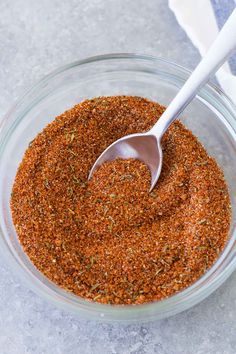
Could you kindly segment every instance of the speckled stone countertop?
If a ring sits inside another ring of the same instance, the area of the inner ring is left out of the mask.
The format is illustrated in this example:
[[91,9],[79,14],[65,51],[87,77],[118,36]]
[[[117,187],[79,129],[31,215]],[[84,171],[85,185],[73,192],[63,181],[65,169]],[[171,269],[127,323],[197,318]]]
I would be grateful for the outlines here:
[[[135,52],[164,57],[190,68],[194,67],[199,59],[199,55],[178,25],[173,15],[168,8],[167,0],[65,0],[0,0],[0,112],[1,116],[7,111],[14,101],[18,97],[31,85],[55,68],[75,60],[98,54],[112,52]],[[236,354],[236,272],[231,276],[220,289],[200,304],[185,312],[168,319],[147,324],[120,325],[104,324],[83,321],[51,305],[34,294],[15,276],[10,268],[0,259],[0,354],[7,354],[81,354],[128,354],[153,354]]]

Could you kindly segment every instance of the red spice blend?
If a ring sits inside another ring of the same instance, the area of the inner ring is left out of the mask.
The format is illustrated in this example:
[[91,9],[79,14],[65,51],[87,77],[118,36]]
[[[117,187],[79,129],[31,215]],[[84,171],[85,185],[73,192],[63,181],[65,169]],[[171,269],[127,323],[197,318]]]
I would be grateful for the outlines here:
[[165,109],[158,104],[139,97],[116,96],[114,97],[101,97],[84,101],[58,117],[41,132],[30,145],[17,172],[12,192],[11,207],[14,224],[20,241],[26,253],[37,268],[47,277],[61,287],[82,297],[103,303],[118,304],[138,304],[163,299],[187,287],[197,280],[215,262],[227,241],[231,216],[229,195],[222,172],[193,134],[178,121],[173,123],[162,139],[164,157],[162,173],[154,190],[149,194],[150,174],[148,169],[142,162],[135,160],[118,160],[104,164],[95,172],[93,177],[88,183],[87,178],[89,171],[99,154],[112,142],[125,135],[149,130]]

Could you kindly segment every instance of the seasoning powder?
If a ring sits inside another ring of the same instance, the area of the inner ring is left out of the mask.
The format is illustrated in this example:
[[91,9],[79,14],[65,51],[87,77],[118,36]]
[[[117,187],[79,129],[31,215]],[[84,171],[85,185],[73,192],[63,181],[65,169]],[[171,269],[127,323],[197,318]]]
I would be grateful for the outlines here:
[[140,161],[130,159],[107,162],[98,169],[91,180],[87,181],[88,173],[99,154],[110,144],[117,139],[128,134],[148,131],[164,111],[164,107],[140,97],[117,96],[115,97],[100,97],[82,102],[58,117],[41,132],[28,147],[15,179],[11,201],[12,216],[19,239],[26,253],[37,268],[47,277],[61,287],[82,297],[103,303],[118,304],[138,304],[163,299],[187,287],[197,280],[216,260],[226,244],[230,222],[230,204],[228,191],[221,170],[192,133],[178,121],[171,125],[162,140],[164,158],[162,172],[157,184],[153,191],[149,194],[150,176],[148,168]]

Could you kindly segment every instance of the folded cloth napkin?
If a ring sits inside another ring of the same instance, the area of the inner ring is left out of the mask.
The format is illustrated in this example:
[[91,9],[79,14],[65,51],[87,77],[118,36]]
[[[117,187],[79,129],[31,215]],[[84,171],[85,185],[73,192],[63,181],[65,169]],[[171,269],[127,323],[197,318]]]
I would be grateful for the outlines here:
[[[216,37],[219,31],[235,7],[236,0],[169,0],[169,7],[174,13],[179,24],[185,31],[193,43],[198,49],[203,57],[207,50]],[[217,79],[223,90],[234,102],[236,105],[236,55],[232,55],[228,63],[226,63],[220,68],[216,74]]]

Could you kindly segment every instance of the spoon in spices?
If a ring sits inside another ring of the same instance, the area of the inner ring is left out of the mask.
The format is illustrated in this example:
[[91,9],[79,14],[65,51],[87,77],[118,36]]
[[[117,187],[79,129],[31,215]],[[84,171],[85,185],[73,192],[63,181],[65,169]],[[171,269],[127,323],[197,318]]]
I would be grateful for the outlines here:
[[141,133],[133,134],[123,137],[112,144],[100,155],[94,164],[89,174],[89,180],[96,169],[106,161],[110,161],[119,158],[125,159],[132,158],[143,161],[149,168],[151,173],[151,186],[150,191],[153,189],[160,175],[162,167],[163,156],[161,144],[161,138],[170,125],[193,99],[199,90],[217,70],[230,55],[236,45],[236,8],[227,21],[214,42],[205,56],[198,65],[170,104],[154,126],[147,133]]

